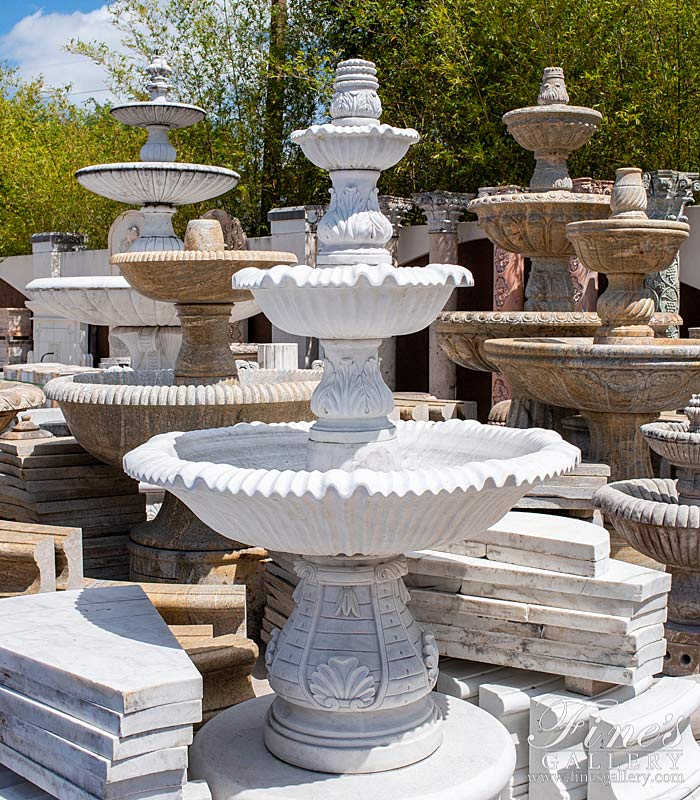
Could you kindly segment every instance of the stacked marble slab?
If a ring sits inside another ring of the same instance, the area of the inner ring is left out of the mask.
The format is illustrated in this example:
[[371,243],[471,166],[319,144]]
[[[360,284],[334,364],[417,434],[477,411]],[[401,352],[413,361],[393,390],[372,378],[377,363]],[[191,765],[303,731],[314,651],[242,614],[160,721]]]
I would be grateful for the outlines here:
[[[597,525],[565,517],[512,512],[496,525],[459,548],[465,554],[425,551],[408,554],[409,574],[406,579],[411,595],[410,607],[416,619],[435,634],[441,655],[553,674],[583,681],[630,685],[661,671],[666,650],[663,624],[666,618],[666,603],[671,581],[668,574],[610,559],[608,533]],[[273,554],[273,563],[268,566],[268,600],[264,623],[264,637],[283,624],[292,609],[291,594],[296,583],[292,556]]]
[[126,586],[14,597],[0,602],[0,763],[59,800],[118,800],[122,798],[180,800],[186,780],[188,746],[191,742],[193,726],[201,717],[202,678],[139,586]]
[[0,517],[17,522],[82,528],[83,552],[83,569],[86,575],[97,578],[129,579],[128,532],[132,526],[145,520],[146,496],[139,494],[138,483],[125,476],[120,469],[102,463],[86,452],[73,436],[12,440],[0,440]]

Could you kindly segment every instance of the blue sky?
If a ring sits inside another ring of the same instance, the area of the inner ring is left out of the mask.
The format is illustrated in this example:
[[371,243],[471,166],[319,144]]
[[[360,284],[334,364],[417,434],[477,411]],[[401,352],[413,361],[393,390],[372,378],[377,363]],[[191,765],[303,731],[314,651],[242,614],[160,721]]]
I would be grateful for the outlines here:
[[0,59],[17,65],[23,78],[30,79],[42,74],[48,85],[59,86],[70,85],[73,100],[79,104],[93,97],[103,102],[116,99],[109,92],[104,71],[85,58],[66,53],[63,48],[71,38],[103,41],[113,48],[119,48],[119,34],[111,24],[106,0],[45,0],[39,3],[32,0],[0,0]]

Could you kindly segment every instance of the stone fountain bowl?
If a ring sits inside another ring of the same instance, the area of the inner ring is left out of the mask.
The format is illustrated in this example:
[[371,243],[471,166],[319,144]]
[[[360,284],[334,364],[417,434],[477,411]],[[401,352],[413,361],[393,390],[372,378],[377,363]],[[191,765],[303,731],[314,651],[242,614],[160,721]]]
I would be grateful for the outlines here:
[[602,115],[593,109],[562,104],[553,104],[517,109],[506,113],[502,118],[510,133],[522,147],[530,151],[550,150],[572,152],[581,148],[596,131],[602,119]]
[[119,267],[127,281],[140,293],[151,299],[183,304],[252,302],[253,298],[249,291],[232,288],[232,278],[240,270],[251,266],[265,271],[277,265],[287,265],[295,263],[297,259],[293,253],[280,251],[248,251],[244,250],[216,251],[186,250],[182,251],[161,251],[129,252],[117,254],[112,257],[111,263]]
[[572,243],[578,258],[590,270],[604,274],[615,273],[647,274],[665,269],[671,264],[679,248],[688,237],[690,228],[686,223],[642,218],[628,218],[624,217],[602,220],[585,220],[569,224],[566,229],[566,235]]
[[595,344],[591,338],[490,339],[483,344],[486,356],[508,379],[520,394],[553,405],[580,409],[585,411],[642,414],[656,414],[660,409],[679,408],[684,406],[693,394],[700,390],[700,344],[687,344],[679,340],[659,340],[658,344],[641,345]]
[[0,381],[0,433],[6,429],[18,414],[29,409],[38,408],[44,405],[46,398],[43,391],[39,387],[26,383],[10,381]]
[[236,186],[240,176],[231,170],[220,167],[182,163],[156,162],[128,162],[91,166],[79,170],[74,174],[80,184],[94,193],[122,203],[141,206],[158,204],[176,206],[201,202],[224,194]]
[[259,270],[243,270],[235,276],[234,285],[240,289],[252,290],[264,313],[282,329],[292,334],[331,339],[377,339],[419,331],[431,323],[443,307],[455,287],[473,286],[473,279],[469,271],[459,266],[432,264],[425,267],[396,269],[389,265],[361,265],[316,269],[303,265],[291,267],[279,266],[266,272]]
[[161,126],[170,129],[184,128],[194,125],[203,120],[207,111],[194,105],[168,101],[162,102],[145,101],[114,106],[110,110],[111,115],[124,124],[133,127]]
[[87,324],[117,326],[179,326],[176,309],[173,304],[155,301],[138,292],[121,276],[98,277],[55,278],[37,279],[27,284],[26,290],[32,300],[43,304],[62,317]]
[[592,336],[600,325],[600,320],[596,312],[518,311],[499,312],[469,311],[441,313],[436,324],[437,337],[442,348],[452,361],[468,369],[489,372],[498,372],[498,366],[488,358],[484,350],[484,342],[493,339],[524,337],[579,337]]
[[700,432],[689,432],[689,421],[681,422],[663,422],[649,423],[641,426],[642,435],[651,449],[674,466],[682,468],[700,470]]
[[581,453],[553,432],[535,429],[525,431],[482,425],[473,421],[451,420],[447,422],[397,422],[398,448],[403,462],[400,471],[381,471],[373,469],[306,471],[309,423],[268,425],[256,422],[219,430],[163,434],[127,454],[123,464],[128,475],[171,491],[211,528],[230,538],[244,530],[257,545],[273,550],[313,556],[344,555],[382,556],[454,543],[495,523],[535,484],[573,468]]
[[489,239],[502,249],[532,258],[559,258],[574,255],[574,247],[567,238],[567,225],[578,220],[597,220],[609,217],[609,196],[556,190],[544,192],[521,192],[478,197],[470,202],[469,211],[477,214],[479,224]]
[[276,422],[290,420],[311,420],[310,397],[322,375],[322,370],[240,370],[238,381],[231,380],[199,385],[175,385],[173,370],[87,373],[56,378],[45,385],[46,396],[58,403],[72,432],[84,448],[94,456],[107,463],[120,466],[124,455],[153,436],[169,431],[219,427],[257,420]]
[[306,130],[292,132],[290,140],[300,146],[307,158],[315,165],[327,171],[357,169],[383,171],[395,165],[404,157],[410,146],[418,142],[420,137],[416,130],[396,128],[385,124],[371,124],[359,126],[341,126],[333,124],[310,125]]

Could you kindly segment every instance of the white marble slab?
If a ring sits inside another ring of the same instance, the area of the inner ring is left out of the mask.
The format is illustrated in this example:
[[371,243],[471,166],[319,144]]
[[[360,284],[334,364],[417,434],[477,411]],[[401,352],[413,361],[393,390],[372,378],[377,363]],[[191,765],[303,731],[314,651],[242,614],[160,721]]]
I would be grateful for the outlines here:
[[438,679],[435,690],[444,694],[478,705],[479,693],[479,687],[484,680],[493,680],[498,676],[508,674],[507,668],[471,661],[460,659],[445,658],[440,660]]
[[119,737],[58,710],[52,708],[5,687],[0,686],[0,715],[5,714],[13,715],[54,734],[106,759],[117,761],[162,749],[188,746],[192,741],[192,725],[186,725],[154,731],[148,731],[124,738]]
[[202,699],[201,677],[141,588],[135,585],[6,598],[0,605],[0,668],[22,675],[53,690],[123,713],[129,713],[160,705]]
[[554,555],[545,555],[527,550],[497,545],[487,545],[486,559],[498,562],[544,569],[550,571],[587,577],[600,577],[606,574],[610,567],[610,559],[606,557],[593,561],[570,558]]
[[640,603],[670,590],[671,578],[669,574],[611,559],[609,571],[602,577],[594,578],[561,574],[542,569],[502,563],[480,559],[425,550],[408,554],[410,570],[420,575],[435,575],[446,578],[461,577],[463,581],[483,582],[508,586],[567,594],[582,595]]

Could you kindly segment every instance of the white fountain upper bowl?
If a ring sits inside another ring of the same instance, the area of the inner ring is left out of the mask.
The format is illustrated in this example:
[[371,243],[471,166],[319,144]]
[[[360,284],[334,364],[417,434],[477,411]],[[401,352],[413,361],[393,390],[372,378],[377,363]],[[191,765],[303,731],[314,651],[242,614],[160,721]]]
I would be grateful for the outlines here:
[[145,101],[114,106],[109,112],[123,124],[133,127],[161,126],[172,129],[189,127],[201,121],[206,115],[206,111],[198,106],[168,101],[164,102]]
[[240,176],[235,172],[226,168],[204,165],[169,162],[126,162],[91,166],[79,170],[74,174],[80,184],[96,194],[120,202],[133,205],[162,205],[177,206],[201,202],[223,194],[236,187]]
[[399,471],[380,471],[371,469],[306,471],[309,423],[274,424],[244,423],[227,428],[162,434],[126,454],[123,468],[132,477],[163,488],[179,497],[201,520],[225,537],[241,540],[242,530],[250,543],[273,550],[311,556],[347,555],[384,556],[461,542],[489,528],[504,516],[533,485],[574,468],[581,453],[551,430],[498,428],[471,421],[454,421],[397,423],[398,445],[402,466]]
[[263,312],[274,325],[291,334],[328,339],[374,339],[409,334],[426,328],[439,314],[455,288],[474,286],[470,271],[457,265],[431,264],[425,267],[394,268],[390,265],[361,265],[313,268],[305,265],[290,266],[281,265],[268,270],[249,268],[239,271],[233,278],[234,288],[252,291]]
[[370,124],[359,126],[345,126],[326,123],[319,125],[313,125],[304,130],[294,131],[291,135],[290,140],[300,146],[306,157],[315,165],[327,171],[356,169],[382,171],[394,166],[405,156],[410,146],[418,142],[421,138],[415,129],[403,129],[384,124]]
[[132,288],[122,276],[87,277],[34,279],[25,289],[32,300],[43,304],[61,317],[86,324],[117,326],[178,326],[179,322],[174,304],[150,300]]

